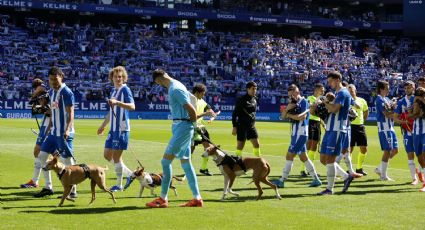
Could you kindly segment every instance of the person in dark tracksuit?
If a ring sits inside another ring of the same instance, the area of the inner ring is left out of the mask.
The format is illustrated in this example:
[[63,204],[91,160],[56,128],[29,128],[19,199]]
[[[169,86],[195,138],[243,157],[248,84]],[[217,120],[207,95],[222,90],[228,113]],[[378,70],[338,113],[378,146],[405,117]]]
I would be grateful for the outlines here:
[[237,136],[237,144],[236,155],[241,156],[246,140],[250,140],[253,145],[253,152],[255,156],[260,157],[260,149],[257,131],[255,127],[255,119],[256,115],[257,101],[255,96],[257,91],[257,85],[255,82],[251,81],[246,84],[247,94],[237,99],[236,105],[232,114],[232,122],[233,126],[232,135]]

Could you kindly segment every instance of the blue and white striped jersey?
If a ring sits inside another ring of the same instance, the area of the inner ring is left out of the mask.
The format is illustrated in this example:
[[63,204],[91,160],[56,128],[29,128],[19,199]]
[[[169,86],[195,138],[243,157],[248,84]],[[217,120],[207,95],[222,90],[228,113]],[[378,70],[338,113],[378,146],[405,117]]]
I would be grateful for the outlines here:
[[348,112],[352,103],[352,98],[347,89],[344,87],[345,88],[341,88],[338,92],[336,92],[334,104],[339,104],[342,106],[341,107],[337,113],[330,113],[330,114],[326,122],[326,131],[338,131],[346,133],[347,132],[348,120]]
[[[65,108],[70,106],[74,106],[74,95],[72,91],[67,87],[64,82],[57,91],[53,89],[49,91],[50,97],[50,103],[52,115],[51,114],[52,124],[51,134],[59,137],[64,135],[67,124],[67,119],[69,118],[69,114],[67,113]],[[70,133],[72,134],[75,132],[73,124],[70,128]]]
[[376,114],[377,120],[378,132],[381,132],[394,131],[394,122],[392,118],[389,118],[385,117],[384,113],[385,109],[385,104],[389,104],[391,103],[390,99],[386,97],[382,97],[381,95],[378,95],[375,102],[376,109],[377,111],[377,116]]
[[306,112],[307,110],[307,116],[305,120],[300,121],[292,122],[292,132],[291,136],[294,137],[304,136],[308,136],[308,123],[310,114],[309,109],[309,105],[308,100],[303,97],[298,101],[296,106],[300,107],[301,114]]
[[409,109],[413,107],[414,96],[412,96],[409,98],[406,96],[398,100],[396,110],[395,108],[395,113],[400,114],[407,112],[408,110]]
[[[130,131],[129,112],[127,109],[122,108],[118,106],[113,106],[113,110],[116,116],[116,118],[114,115],[111,107],[109,112],[110,118],[110,131]],[[113,88],[113,89],[111,93],[111,98],[113,98],[117,100],[118,101],[125,103],[134,103],[133,95],[132,95],[131,91],[127,85],[125,84],[124,84],[118,89]]]

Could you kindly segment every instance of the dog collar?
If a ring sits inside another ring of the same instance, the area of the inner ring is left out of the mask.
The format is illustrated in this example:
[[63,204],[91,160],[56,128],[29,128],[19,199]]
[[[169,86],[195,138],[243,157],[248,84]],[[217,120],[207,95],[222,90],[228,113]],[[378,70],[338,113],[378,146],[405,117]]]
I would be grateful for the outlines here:
[[63,168],[61,172],[57,174],[59,175],[58,176],[59,180],[61,180],[61,177],[65,174],[66,170],[66,168]]

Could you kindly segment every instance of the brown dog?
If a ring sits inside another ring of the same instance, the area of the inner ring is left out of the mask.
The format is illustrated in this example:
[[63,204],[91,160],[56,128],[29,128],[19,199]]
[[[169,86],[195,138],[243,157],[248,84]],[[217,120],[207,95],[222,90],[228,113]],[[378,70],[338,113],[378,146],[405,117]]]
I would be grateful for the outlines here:
[[[133,172],[132,176],[134,180],[135,179],[139,180],[140,184],[139,197],[142,197],[143,192],[145,187],[151,190],[151,195],[155,197],[157,196],[154,191],[156,187],[161,186],[163,174],[161,173],[157,174],[153,173],[149,173],[144,171],[144,167],[140,168],[139,167]],[[178,196],[176,188],[172,185],[172,181],[171,179],[170,187],[174,192],[175,196]],[[174,175],[172,179],[174,179],[178,181],[182,181],[182,179],[175,176]]]
[[68,197],[71,191],[72,186],[80,183],[87,178],[91,178],[91,186],[92,198],[89,205],[93,203],[95,199],[95,188],[96,184],[103,190],[111,195],[114,203],[116,203],[116,201],[113,193],[106,188],[105,179],[105,171],[108,168],[103,168],[99,166],[93,165],[87,165],[83,164],[79,165],[66,166],[58,161],[59,156],[57,154],[53,159],[47,162],[43,169],[45,171],[49,170],[53,170],[57,173],[60,180],[62,184],[64,189],[62,197],[60,202],[58,206],[62,206],[65,199],[72,201],[75,201]]
[[270,167],[267,161],[263,158],[258,158],[246,157],[237,159],[230,156],[225,153],[216,146],[212,146],[207,148],[205,153],[202,156],[204,157],[213,156],[213,160],[217,165],[224,176],[224,187],[223,194],[221,199],[224,200],[228,192],[233,195],[238,196],[240,195],[231,189],[236,176],[239,176],[245,174],[247,170],[252,169],[253,173],[252,179],[257,188],[258,192],[257,201],[262,197],[263,191],[262,187],[260,185],[260,181],[268,185],[274,190],[276,194],[276,198],[281,199],[281,197],[276,186],[269,181],[267,177],[270,172]]

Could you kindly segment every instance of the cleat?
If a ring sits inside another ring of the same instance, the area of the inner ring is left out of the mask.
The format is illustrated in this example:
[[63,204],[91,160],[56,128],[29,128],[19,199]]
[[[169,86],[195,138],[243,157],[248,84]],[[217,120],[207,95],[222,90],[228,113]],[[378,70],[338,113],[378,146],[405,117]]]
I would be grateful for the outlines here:
[[344,180],[344,185],[342,191],[342,193],[346,193],[350,185],[354,178],[350,173],[348,177],[348,178]]
[[300,172],[300,176],[303,177],[308,177],[308,175],[304,170]]
[[148,203],[146,203],[146,206],[152,208],[167,208],[168,206],[168,201],[165,200],[160,197],[159,197],[154,200]]
[[363,176],[367,176],[367,174],[364,170],[363,172],[363,168],[359,168],[361,169],[356,169],[356,173],[362,174]]
[[30,181],[24,184],[22,184],[21,183],[20,188],[38,188],[38,184],[33,182],[32,178]]
[[47,188],[43,188],[41,191],[33,195],[33,197],[39,198],[47,196],[53,195],[53,193],[54,193],[52,189]]
[[379,168],[375,168],[374,172],[379,176],[381,176],[381,172]]
[[203,200],[201,199],[197,200],[199,199],[193,199],[184,204],[178,205],[181,207],[203,207]]
[[384,177],[386,178],[381,177],[380,180],[383,181],[392,181],[390,182],[395,181],[394,179],[393,181],[393,179],[389,177]]
[[326,195],[333,195],[333,192],[330,190],[326,189],[316,194],[317,195],[321,196]]
[[208,169],[200,169],[200,173],[207,176],[212,176],[212,175],[209,171]]
[[425,179],[424,181],[424,176],[418,168],[416,168],[416,172],[418,176],[419,181],[423,183],[424,183]]
[[284,181],[278,180],[279,179],[275,180],[272,180],[271,183],[275,185],[279,188],[284,188]]
[[425,185],[424,183],[422,187],[419,191],[421,192],[425,192]]
[[129,185],[131,185],[135,178],[132,177],[132,175],[130,175],[126,177],[126,183],[124,187],[124,191],[125,190],[129,187],[131,186]]
[[111,187],[110,190],[112,192],[123,191],[123,188],[120,186],[115,185]]
[[321,185],[322,185],[322,183],[319,179],[315,179],[310,183],[309,187],[317,187]]
[[419,181],[417,181],[419,180],[415,178],[411,183],[411,185],[417,185]]

